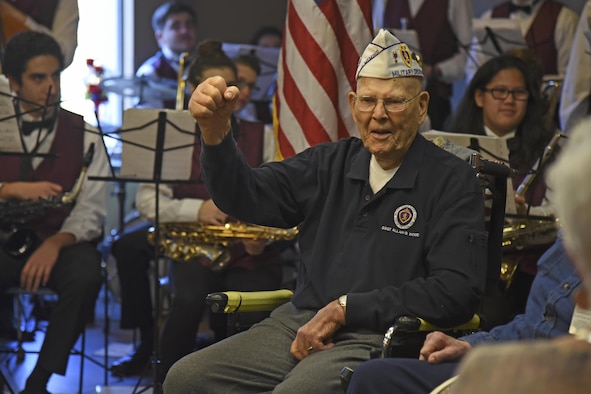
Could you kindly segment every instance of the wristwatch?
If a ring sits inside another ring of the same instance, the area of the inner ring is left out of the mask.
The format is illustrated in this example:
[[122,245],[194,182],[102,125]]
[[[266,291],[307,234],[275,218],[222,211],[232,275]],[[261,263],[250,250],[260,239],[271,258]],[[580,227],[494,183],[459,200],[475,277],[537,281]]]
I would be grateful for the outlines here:
[[345,313],[346,315],[347,299],[347,295],[345,294],[346,295],[341,295],[338,299],[338,301],[340,305]]

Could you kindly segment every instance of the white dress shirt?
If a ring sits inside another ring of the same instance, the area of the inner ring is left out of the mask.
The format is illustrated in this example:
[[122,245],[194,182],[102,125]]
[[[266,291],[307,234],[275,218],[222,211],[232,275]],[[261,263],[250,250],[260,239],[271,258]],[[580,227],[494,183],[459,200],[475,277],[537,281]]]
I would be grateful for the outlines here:
[[[102,235],[103,227],[107,208],[107,183],[103,181],[95,181],[86,179],[77,198],[73,208],[61,227],[60,232],[67,232],[73,234],[78,242],[93,240]],[[84,130],[84,148],[86,153],[91,143],[95,144],[93,158],[87,172],[87,176],[96,176],[105,177],[109,176],[109,168],[108,159],[99,135]],[[34,130],[30,135],[22,137],[28,152],[33,151],[39,139],[40,143],[37,153],[48,153],[55,137],[55,131],[48,134],[47,129],[43,129],[39,132]],[[59,160],[59,158],[33,157],[32,166],[35,170],[44,160]],[[85,130],[97,131],[95,128],[85,123]],[[22,116],[22,120],[33,120],[26,114]],[[58,124],[58,120],[54,126],[54,131]],[[72,133],[81,131],[72,129]]]
[[591,93],[591,1],[587,1],[582,11],[577,28],[570,53],[569,60],[563,82],[559,111],[561,127],[564,132],[568,134],[574,125],[583,118],[587,116],[589,105],[589,97]]
[[[442,71],[441,81],[451,83],[465,78],[465,68],[467,56],[467,49],[470,45],[473,34],[472,28],[473,10],[471,0],[450,0],[449,3],[447,16],[451,26],[459,42],[460,47],[458,52],[451,57],[437,64]],[[372,16],[375,32],[383,26],[384,13],[386,6],[388,0],[374,0],[373,5]],[[414,18],[423,4],[425,0],[409,0],[410,10],[411,14]]]
[[69,66],[72,62],[77,45],[77,35],[79,16],[78,4],[77,0],[59,0],[56,8],[51,30],[28,16],[24,24],[31,30],[41,32],[51,35],[59,44],[64,55],[65,67]]

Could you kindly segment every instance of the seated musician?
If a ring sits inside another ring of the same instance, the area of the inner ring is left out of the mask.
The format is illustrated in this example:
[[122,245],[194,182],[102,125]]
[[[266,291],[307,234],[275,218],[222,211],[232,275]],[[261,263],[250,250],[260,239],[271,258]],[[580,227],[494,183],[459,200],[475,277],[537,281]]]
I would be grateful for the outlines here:
[[[94,144],[94,155],[88,169],[87,175],[108,176],[108,161],[98,134],[84,132],[91,127],[86,125],[81,116],[68,112],[60,107],[60,75],[64,66],[64,57],[58,44],[50,35],[28,31],[13,36],[6,45],[2,61],[3,68],[15,97],[15,105],[23,148],[29,156],[14,156],[0,155],[0,190],[2,225],[8,225],[6,215],[48,204],[37,200],[51,198],[60,200],[63,193],[71,191],[82,171],[85,152]],[[60,295],[51,316],[37,363],[26,383],[25,393],[47,393],[46,386],[52,374],[64,374],[71,349],[91,316],[102,281],[100,265],[101,259],[95,243],[101,235],[106,211],[106,182],[85,180],[73,205],[52,204],[25,224],[15,226],[21,230],[30,229],[38,240],[29,253],[20,254],[18,248],[10,249],[5,243],[0,250],[0,310],[10,310],[13,301],[3,292],[10,286],[20,286],[33,291],[46,285]],[[6,312],[0,312],[0,316],[6,317]]]
[[[172,287],[172,303],[160,334],[161,380],[174,362],[194,350],[199,325],[206,311],[205,298],[211,292],[227,290],[273,290],[281,287],[282,275],[281,252],[293,246],[279,242],[268,244],[267,240],[244,240],[231,247],[231,260],[223,271],[212,270],[210,259],[196,255],[188,262],[172,261],[170,266],[170,280]],[[140,328],[141,342],[135,353],[115,363],[112,368],[113,375],[125,376],[141,372],[153,351],[154,331],[148,274],[149,261],[154,257],[154,248],[147,241],[146,228],[121,237],[113,246],[112,253],[116,258],[121,285],[122,307],[121,328]],[[163,223],[186,222],[201,222],[206,224],[223,225],[230,218],[213,203],[201,179],[199,161],[201,146],[197,132],[192,161],[191,179],[196,183],[159,186],[159,221]],[[220,42],[208,41],[201,44],[198,49],[198,56],[189,68],[189,81],[193,88],[201,81],[210,76],[219,75],[230,84],[237,84],[237,73],[235,63],[223,53]],[[234,136],[247,161],[254,165],[262,164],[264,145],[264,124],[234,119],[236,132]],[[149,220],[154,220],[156,191],[154,185],[141,184],[136,199],[138,211]],[[225,327],[220,327],[216,333],[216,340],[225,337]]]
[[[184,52],[189,53],[188,63],[194,58],[197,41],[197,16],[192,6],[183,1],[171,0],[163,3],[156,8],[152,15],[152,26],[159,50],[139,66],[136,72],[136,77],[145,77],[157,80],[166,80],[175,81],[179,80],[180,58]],[[163,100],[151,98],[147,100],[142,99],[140,106],[144,108],[165,108],[174,109],[176,105],[175,100]]]
[[[494,347],[484,346],[474,350],[463,362],[458,369],[459,377],[452,387],[452,392],[461,394],[474,393],[538,393],[542,394],[561,393],[585,394],[591,386],[591,323],[589,317],[589,311],[591,307],[591,244],[588,229],[591,224],[591,185],[588,181],[588,169],[591,165],[591,157],[588,153],[591,149],[591,119],[586,118],[573,129],[561,155],[548,171],[548,183],[553,191],[553,198],[563,234],[564,248],[582,279],[581,287],[576,295],[576,302],[579,309],[574,312],[584,311],[576,321],[574,319],[570,330],[574,335],[547,341],[533,341],[526,343],[509,343]],[[554,316],[547,312],[547,320],[552,321]],[[560,283],[560,288],[566,288],[569,282]]]
[[64,58],[64,69],[72,63],[77,44],[77,34],[79,18],[78,0],[35,1],[25,0],[0,0],[0,37],[6,41],[19,31],[37,31],[51,35],[60,45]]
[[[478,134],[499,138],[506,141],[509,153],[509,165],[520,172],[520,176],[511,179],[516,190],[544,154],[544,150],[552,139],[555,130],[549,130],[544,117],[546,105],[540,94],[538,74],[532,71],[522,59],[512,55],[502,55],[488,61],[480,67],[472,79],[463,96],[446,131],[461,133]],[[523,313],[528,293],[536,271],[536,261],[552,243],[553,238],[514,253],[504,250],[504,260],[513,259],[519,266],[507,295],[512,304],[506,312],[500,314],[509,316],[500,322],[500,325],[510,319],[513,314]],[[554,211],[546,195],[546,186],[544,180],[544,166],[540,166],[529,187],[520,193],[515,192],[515,202],[518,216],[528,216],[553,217]]]

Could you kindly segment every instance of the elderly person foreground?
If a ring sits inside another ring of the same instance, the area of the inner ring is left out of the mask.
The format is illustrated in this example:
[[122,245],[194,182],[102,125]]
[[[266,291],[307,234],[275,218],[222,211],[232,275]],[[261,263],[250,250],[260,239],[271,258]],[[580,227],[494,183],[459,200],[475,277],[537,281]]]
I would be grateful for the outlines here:
[[338,373],[345,364],[353,368],[370,358],[370,351],[380,347],[385,329],[401,314],[419,315],[439,325],[448,326],[468,321],[475,311],[484,288],[486,265],[486,239],[483,214],[483,195],[472,168],[468,163],[428,142],[418,131],[427,114],[429,94],[421,89],[423,72],[415,54],[388,31],[382,29],[363,52],[356,72],[357,90],[349,93],[351,114],[362,136],[319,145],[280,162],[266,163],[253,170],[244,162],[231,138],[230,117],[239,92],[237,87],[226,85],[223,79],[215,77],[205,80],[192,95],[189,109],[201,128],[203,147],[201,161],[205,182],[216,204],[225,212],[245,222],[284,228],[300,225],[299,241],[301,256],[295,293],[291,301],[275,310],[270,317],[248,330],[183,358],[170,369],[163,386],[165,393],[225,392],[248,393],[272,392],[279,393],[342,393]]

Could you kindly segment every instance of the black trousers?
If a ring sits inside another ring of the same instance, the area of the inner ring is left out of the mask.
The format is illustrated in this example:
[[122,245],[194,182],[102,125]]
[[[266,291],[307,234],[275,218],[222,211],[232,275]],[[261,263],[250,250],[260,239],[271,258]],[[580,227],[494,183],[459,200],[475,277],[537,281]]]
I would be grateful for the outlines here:
[[[101,267],[100,269],[101,256],[94,243],[82,242],[63,249],[60,253],[57,261],[51,272],[47,287],[58,293],[58,300],[50,317],[44,341],[36,364],[51,373],[65,374],[67,364],[71,349],[84,329],[90,314],[93,310],[102,282]],[[17,259],[7,254],[0,247],[0,305],[7,307],[12,301],[12,297],[4,293],[8,287],[20,285],[20,275],[26,261]]]
[[[161,362],[161,371],[165,374],[174,362],[193,351],[200,322],[206,312],[205,297],[212,292],[230,290],[246,291],[263,290],[273,290],[280,287],[282,280],[282,264],[267,264],[252,270],[237,268],[232,268],[219,272],[212,271],[196,261],[178,262],[172,261],[169,266],[169,275],[172,295],[172,299],[168,315],[162,327],[159,351]],[[150,261],[154,256],[153,247],[147,240],[147,226],[134,232],[122,236],[114,243],[112,251],[117,263],[121,292],[121,328],[145,327],[153,317],[148,270]]]

